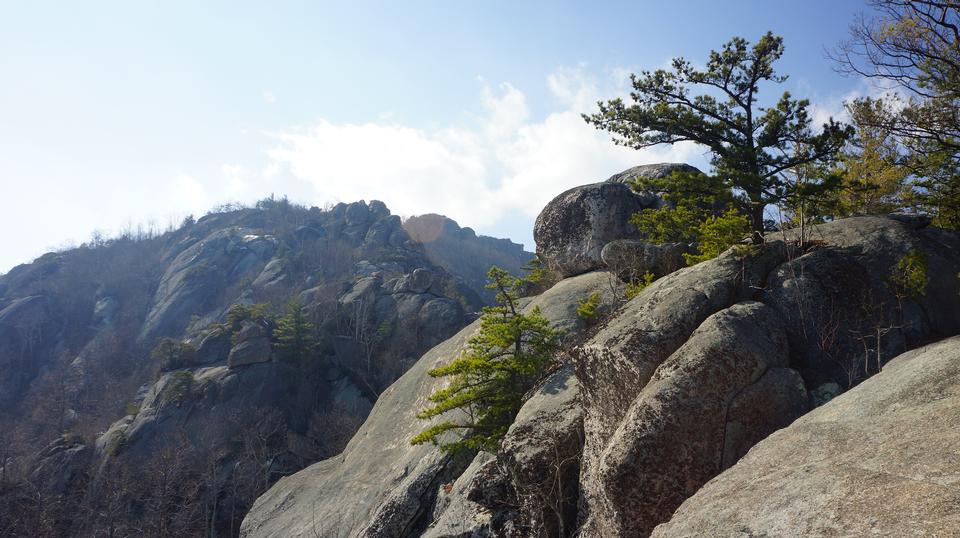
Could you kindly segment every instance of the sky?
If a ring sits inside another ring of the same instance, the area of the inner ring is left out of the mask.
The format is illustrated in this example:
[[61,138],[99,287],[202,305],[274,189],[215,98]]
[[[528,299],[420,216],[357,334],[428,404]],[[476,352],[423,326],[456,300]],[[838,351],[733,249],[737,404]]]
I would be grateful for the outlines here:
[[392,2],[96,1],[0,1],[0,262],[0,273],[51,250],[83,243],[95,230],[110,235],[136,223],[164,226],[228,202],[250,203],[273,194],[307,205],[379,199],[400,216],[440,212],[483,234],[510,238],[531,250],[534,217],[551,198],[570,187],[600,180],[634,165],[668,161],[687,162],[707,169],[708,155],[692,144],[638,151],[615,146],[608,135],[587,125],[579,114],[595,110],[597,100],[626,95],[629,73],[662,67],[678,55],[702,64],[708,53],[736,35],[753,41],[769,30],[784,37],[786,53],[776,67],[790,78],[780,86],[763,89],[773,96],[786,89],[813,102],[816,121],[843,114],[842,102],[868,91],[864,82],[837,74],[824,52],[845,38],[855,14],[868,8],[859,0],[756,1],[502,2],[417,1]]

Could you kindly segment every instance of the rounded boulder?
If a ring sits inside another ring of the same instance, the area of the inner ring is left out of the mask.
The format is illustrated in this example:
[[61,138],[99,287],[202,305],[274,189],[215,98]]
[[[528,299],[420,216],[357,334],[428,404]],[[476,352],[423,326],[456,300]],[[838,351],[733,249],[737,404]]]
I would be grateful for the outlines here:
[[568,277],[604,267],[601,255],[602,249],[608,242],[619,239],[640,239],[635,227],[628,222],[632,214],[652,205],[655,201],[636,194],[625,184],[613,182],[602,182],[572,188],[562,193],[549,202],[536,219],[534,234],[538,257],[548,268]]

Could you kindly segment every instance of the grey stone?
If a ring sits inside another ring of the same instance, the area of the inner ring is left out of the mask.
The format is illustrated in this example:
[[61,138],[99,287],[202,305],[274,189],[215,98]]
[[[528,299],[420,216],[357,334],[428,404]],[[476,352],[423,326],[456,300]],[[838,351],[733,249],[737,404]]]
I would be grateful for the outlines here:
[[344,217],[347,226],[366,225],[370,220],[371,215],[365,202],[361,201],[348,204],[346,207]]
[[797,375],[767,377],[773,369],[786,370],[789,358],[785,329],[774,310],[758,302],[740,303],[707,318],[683,345],[657,368],[649,380],[606,443],[604,452],[590,462],[581,479],[581,490],[589,515],[581,532],[598,536],[646,536],[659,523],[666,520],[679,504],[735,460],[753,443],[793,420],[805,410],[807,395]]
[[396,286],[393,291],[395,293],[415,293],[419,294],[426,293],[433,285],[435,280],[435,276],[431,271],[421,268],[414,270],[411,274],[406,275],[398,280]]
[[68,494],[75,481],[81,478],[86,465],[92,452],[90,448],[74,435],[64,435],[57,438],[36,455],[30,475],[31,484],[45,495],[56,496],[62,496]]
[[228,331],[218,328],[208,332],[201,337],[197,346],[195,355],[197,364],[207,364],[221,362],[227,360],[231,349],[231,337]]
[[668,243],[657,245],[642,240],[620,239],[606,243],[601,252],[601,259],[608,268],[624,281],[634,281],[642,279],[644,274],[649,271],[656,277],[661,277],[685,266],[684,253],[690,252],[689,246],[681,243]]
[[94,324],[100,326],[106,326],[112,324],[115,315],[118,309],[118,302],[114,296],[99,298],[94,307]]
[[192,316],[204,314],[210,307],[210,303],[226,286],[247,276],[269,258],[275,248],[275,242],[264,237],[252,234],[241,228],[219,229],[180,252],[167,268],[158,285],[148,314],[139,336],[140,342],[151,342],[158,336],[169,335],[184,330]]
[[282,283],[285,277],[285,263],[283,259],[274,258],[267,264],[251,285],[256,289],[265,289],[276,286]]
[[575,275],[603,267],[601,256],[602,248],[609,242],[617,239],[640,238],[638,232],[628,221],[632,214],[650,206],[650,201],[643,199],[624,184],[612,182],[602,182],[573,188],[559,195],[549,202],[536,219],[534,234],[538,257],[549,268],[565,276]]
[[960,534],[960,516],[956,509],[960,462],[955,449],[960,442],[960,337],[955,337],[901,355],[887,364],[882,372],[813,411],[753,447],[741,461],[708,483],[679,507],[669,521],[656,528],[652,535],[658,538],[701,536],[725,537],[754,536],[955,536]]
[[230,351],[227,361],[229,367],[234,368],[247,365],[268,362],[272,360],[272,354],[270,340],[265,336],[258,336],[256,337],[248,338],[234,346]]
[[[574,361],[582,388],[585,442],[581,470],[581,493],[586,504],[588,532],[622,533],[625,518],[634,518],[638,535],[648,532],[701,483],[712,476],[702,460],[692,460],[685,471],[701,472],[689,488],[670,486],[685,478],[664,466],[658,487],[639,496],[624,493],[644,480],[633,467],[642,464],[641,459],[631,459],[641,442],[657,443],[661,434],[640,438],[632,429],[639,423],[636,417],[655,372],[679,349],[708,317],[740,301],[759,297],[781,319],[789,344],[790,362],[811,386],[847,379],[836,361],[851,356],[862,362],[862,345],[850,329],[871,329],[861,324],[865,312],[875,312],[883,323],[903,318],[905,327],[884,337],[881,356],[890,357],[905,346],[915,345],[932,335],[960,333],[960,321],[953,313],[960,307],[960,287],[955,276],[960,265],[960,237],[936,228],[917,228],[890,219],[862,217],[812,227],[810,235],[819,241],[812,250],[798,251],[795,231],[786,232],[788,244],[772,235],[761,252],[743,258],[731,250],[712,260],[676,271],[654,282],[602,327],[590,341],[574,352]],[[744,406],[739,423],[725,425],[722,430],[732,441],[724,444],[715,473],[734,460],[780,420],[788,420],[799,401],[794,397],[801,392],[794,373],[783,372],[779,381],[771,377],[744,393],[737,405],[745,404],[748,393],[778,395],[784,399],[773,417],[756,413],[756,406]],[[890,295],[889,276],[901,256],[917,248],[928,256],[929,293],[913,299],[898,313],[896,300]],[[702,421],[717,420],[704,410]],[[759,433],[743,435],[746,426]]]

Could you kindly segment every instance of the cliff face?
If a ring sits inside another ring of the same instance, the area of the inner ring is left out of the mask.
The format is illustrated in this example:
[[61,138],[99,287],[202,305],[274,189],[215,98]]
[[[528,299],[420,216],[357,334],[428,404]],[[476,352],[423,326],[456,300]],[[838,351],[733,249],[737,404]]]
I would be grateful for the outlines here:
[[[101,526],[156,525],[186,534],[213,524],[221,533],[235,534],[247,505],[275,479],[338,452],[363,420],[379,395],[427,350],[459,331],[484,304],[485,292],[475,275],[504,260],[527,258],[519,245],[465,235],[444,236],[445,251],[469,251],[470,256],[449,267],[465,274],[447,272],[437,254],[412,238],[382,202],[340,204],[326,211],[293,206],[285,201],[264,201],[258,207],[212,214],[163,235],[121,238],[48,255],[0,277],[0,420],[7,442],[0,463],[7,476],[36,469],[52,485],[44,491],[64,497],[63,510],[51,518],[62,533],[95,533]],[[305,356],[294,356],[282,345],[278,320],[295,300],[312,345]],[[174,524],[170,508],[144,509],[165,497],[185,507]],[[102,514],[113,501],[119,513],[99,522],[95,516],[74,517],[79,509]],[[257,313],[231,318],[235,304]]]

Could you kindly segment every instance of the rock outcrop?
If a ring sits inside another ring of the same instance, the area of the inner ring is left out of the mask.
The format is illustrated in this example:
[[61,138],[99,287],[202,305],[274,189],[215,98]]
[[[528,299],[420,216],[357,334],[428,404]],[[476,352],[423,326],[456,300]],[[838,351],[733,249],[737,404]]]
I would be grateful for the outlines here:
[[586,482],[584,491],[590,503],[590,518],[583,532],[599,536],[645,536],[656,522],[665,520],[681,502],[711,478],[738,459],[755,442],[792,421],[806,410],[807,393],[800,375],[790,368],[786,332],[782,321],[770,307],[756,302],[743,302],[710,316],[694,331],[687,341],[658,367],[605,444],[604,449],[588,472],[596,481]]
[[715,478],[680,506],[671,519],[654,530],[654,537],[829,536],[954,536],[960,534],[960,516],[956,508],[960,463],[955,447],[960,446],[960,337],[955,337],[902,354],[885,365],[883,371],[756,445],[739,463]]
[[[960,238],[954,233],[887,218],[863,217],[830,223],[813,228],[817,241],[799,246],[792,231],[769,238],[764,246],[748,253],[733,249],[716,258],[663,276],[592,331],[586,342],[571,351],[573,370],[559,369],[528,399],[496,455],[481,455],[471,462],[452,462],[434,450],[407,446],[406,440],[424,426],[411,417],[433,385],[424,372],[462,346],[475,326],[431,351],[381,398],[362,429],[344,453],[285,479],[259,500],[243,524],[243,536],[309,535],[321,520],[331,536],[568,536],[575,532],[590,536],[646,536],[702,486],[736,464],[753,446],[836,393],[835,389],[875,373],[873,362],[860,372],[849,370],[851,363],[862,364],[863,335],[881,323],[884,336],[878,347],[881,364],[903,347],[912,347],[939,335],[960,334],[960,285],[954,277],[960,267]],[[534,301],[550,319],[576,333],[584,328],[575,314],[576,299],[616,281],[610,274],[591,273],[564,279]],[[926,257],[929,286],[924,294],[898,299],[890,276],[904,255],[919,251]]]
[[[537,217],[534,229],[534,239],[537,245],[537,255],[545,266],[565,277],[609,266],[617,272],[629,265],[641,275],[648,269],[658,276],[683,266],[682,254],[687,247],[674,246],[666,248],[645,244],[637,231],[629,222],[630,216],[643,209],[663,207],[666,203],[656,192],[637,193],[632,190],[631,183],[639,177],[664,178],[675,172],[700,172],[694,166],[678,163],[660,163],[634,167],[613,176],[603,182],[576,187],[562,193],[549,202]],[[624,239],[635,241],[621,244],[604,255],[602,250],[609,242]]]
[[[340,455],[318,463],[280,481],[257,501],[244,521],[241,536],[314,536],[316,532],[331,537],[350,536],[393,537],[416,535],[431,523],[435,501],[442,484],[455,480],[470,463],[452,460],[432,446],[410,446],[410,439],[430,424],[416,418],[416,412],[425,405],[426,398],[444,382],[425,375],[428,370],[446,362],[459,353],[479,326],[478,320],[431,350],[381,395],[367,420]],[[540,307],[542,314],[571,338],[586,327],[577,314],[577,302],[595,292],[604,296],[604,304],[610,305],[614,299],[609,274],[592,273],[565,280],[531,301],[527,308]],[[571,384],[560,382],[557,387],[573,388]]]
[[[846,382],[852,364],[863,364],[863,336],[878,327],[888,335],[879,343],[880,356],[886,358],[935,336],[960,333],[960,319],[951,313],[960,310],[960,287],[955,276],[960,266],[960,237],[953,233],[882,218],[852,218],[816,227],[813,233],[818,239],[815,248],[797,252],[796,243],[772,239],[758,252],[742,259],[733,249],[715,259],[669,274],[649,286],[573,355],[582,391],[585,439],[580,479],[584,532],[597,535],[644,536],[665,520],[680,503],[765,435],[791,421],[804,410],[805,391],[797,374],[801,374],[806,386],[818,387],[828,382]],[[889,279],[899,259],[913,251],[921,251],[928,261],[928,293],[898,304]],[[720,331],[718,321],[738,311],[758,309],[741,323]],[[875,372],[876,364],[856,373],[857,379]],[[712,358],[707,363],[697,358],[701,353]],[[890,325],[902,325],[898,331],[887,330]]]
[[50,496],[65,496],[74,487],[85,478],[84,474],[91,452],[91,448],[75,436],[65,435],[56,439],[36,455],[30,477],[39,494]]
[[643,279],[644,275],[648,272],[658,278],[684,267],[686,263],[683,254],[691,251],[689,245],[678,243],[667,243],[659,245],[640,240],[622,239],[617,239],[606,244],[601,251],[601,259],[607,268],[625,282],[634,282]]

